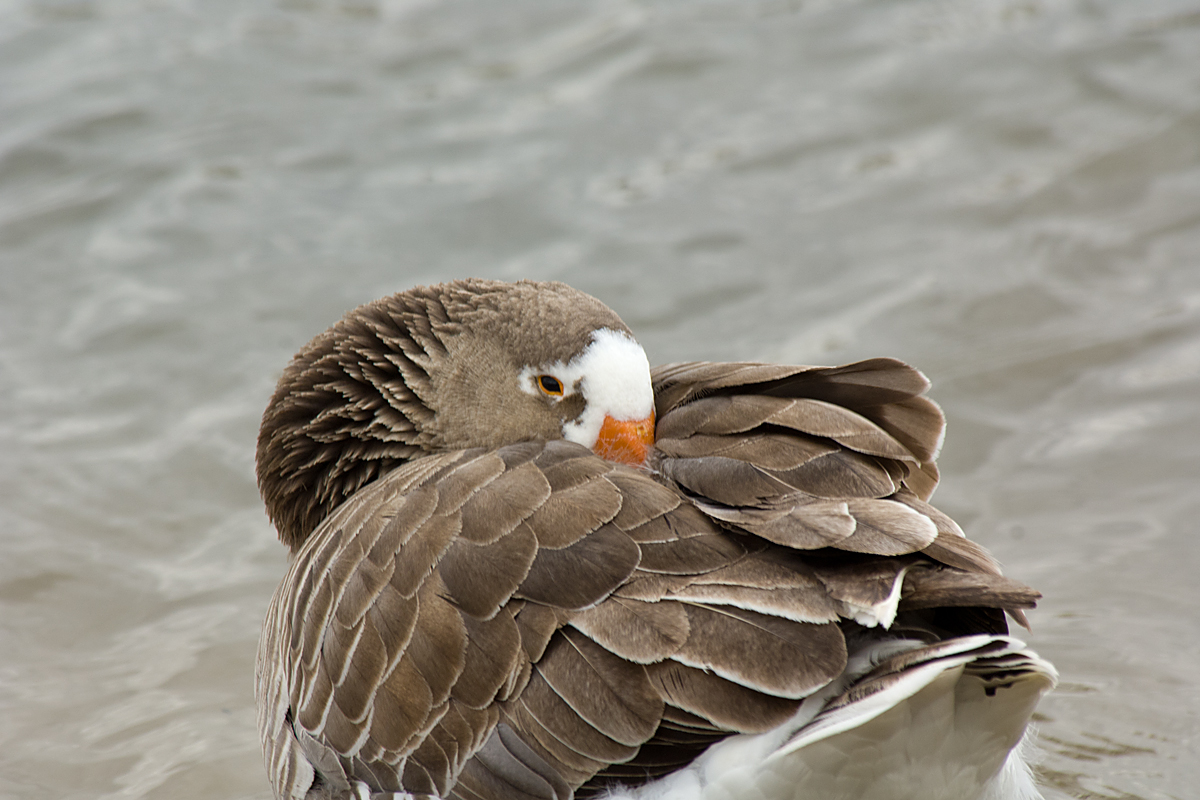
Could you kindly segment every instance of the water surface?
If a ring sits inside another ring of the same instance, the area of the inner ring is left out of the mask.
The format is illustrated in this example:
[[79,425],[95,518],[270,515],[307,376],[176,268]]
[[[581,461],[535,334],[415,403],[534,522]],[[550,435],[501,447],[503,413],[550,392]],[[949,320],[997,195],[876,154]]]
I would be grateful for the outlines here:
[[564,280],[604,299],[634,328],[654,360],[762,359],[824,364],[892,354],[926,370],[950,422],[936,502],[1003,560],[1009,573],[1046,593],[1028,640],[1062,670],[1062,686],[1041,708],[1042,771],[1057,799],[1183,800],[1200,784],[1200,582],[1200,8],[1194,2],[1093,0],[586,2],[385,2],[381,0],[12,0],[0,3],[0,797],[19,798],[268,798],[254,722],[251,682],[259,622],[285,562],[253,486],[253,449],[258,419],[280,371],[294,350],[354,305],[412,285],[469,275]]

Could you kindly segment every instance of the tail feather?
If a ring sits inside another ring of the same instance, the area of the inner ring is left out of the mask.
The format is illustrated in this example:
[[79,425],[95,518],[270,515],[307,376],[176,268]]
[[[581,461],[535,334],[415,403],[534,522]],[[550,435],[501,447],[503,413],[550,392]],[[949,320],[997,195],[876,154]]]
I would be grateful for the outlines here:
[[613,791],[607,800],[1037,800],[1041,798],[1023,758],[1021,743],[1038,699],[1056,683],[1055,668],[1011,637],[979,635],[927,645],[911,641],[880,642],[855,656],[843,679],[808,699],[790,722],[766,734],[734,736],[714,746],[687,769],[633,791]]

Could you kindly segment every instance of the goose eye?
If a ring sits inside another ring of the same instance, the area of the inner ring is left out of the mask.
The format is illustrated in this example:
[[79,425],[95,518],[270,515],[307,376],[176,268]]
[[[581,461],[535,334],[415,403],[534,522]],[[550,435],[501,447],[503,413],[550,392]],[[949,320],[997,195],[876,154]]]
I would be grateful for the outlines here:
[[556,396],[563,396],[563,386],[559,380],[550,375],[542,375],[537,378],[538,384],[542,391],[549,395]]

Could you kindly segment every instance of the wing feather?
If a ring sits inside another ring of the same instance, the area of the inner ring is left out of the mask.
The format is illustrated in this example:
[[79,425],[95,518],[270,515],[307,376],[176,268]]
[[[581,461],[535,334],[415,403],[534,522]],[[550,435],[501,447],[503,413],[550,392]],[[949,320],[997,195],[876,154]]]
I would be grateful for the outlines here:
[[856,524],[854,533],[834,544],[835,548],[874,555],[897,556],[915,552],[931,545],[940,534],[933,520],[904,504],[889,500],[853,499],[846,502],[848,511],[854,517]]
[[800,550],[811,550],[832,546],[852,535],[856,528],[855,518],[850,514],[846,500],[821,499],[802,494],[789,494],[757,507],[733,507],[698,499],[694,501],[697,508],[713,518],[738,527],[776,544]]
[[565,549],[540,549],[527,576],[519,586],[518,597],[562,608],[578,609],[593,605],[609,595],[631,575],[640,561],[640,549],[634,541],[614,526],[605,525]]
[[449,592],[459,606],[468,613],[481,618],[489,618],[495,615],[527,577],[538,555],[537,538],[527,525],[516,528],[503,538],[486,545],[479,545],[462,538],[453,541],[437,569]]
[[719,607],[690,603],[687,607],[690,632],[688,640],[672,658],[688,666],[712,670],[715,674],[746,687],[779,697],[795,699],[807,696],[838,676],[845,667],[847,655],[845,640],[837,625],[797,622],[734,607]]
[[462,537],[474,543],[484,545],[493,543],[512,531],[524,521],[551,496],[550,485],[535,464],[527,461],[508,469],[488,485],[489,491],[476,493],[462,508]]
[[511,607],[505,607],[489,620],[480,619],[460,609],[459,613],[467,635],[467,648],[464,669],[452,689],[452,698],[473,709],[482,709],[491,705],[509,677],[517,668],[521,655],[522,636]]
[[622,495],[616,486],[601,476],[596,477],[553,492],[527,520],[537,537],[539,546],[548,549],[560,549],[570,546],[614,518],[622,506]]
[[623,660],[573,629],[563,629],[537,666],[537,672],[580,718],[612,740],[629,747],[638,747],[652,736],[661,717],[663,703],[651,686],[642,666]]
[[[572,783],[580,783],[612,761],[600,754],[611,753],[617,760],[628,759],[635,750],[618,745],[589,727],[579,725],[577,718],[539,675],[530,680],[529,689],[519,700],[504,707],[505,720],[515,730],[521,732],[528,744],[548,762],[555,765],[560,775]],[[560,730],[563,736],[556,735],[552,728]]]
[[[376,705],[385,708],[387,712],[374,715],[370,727],[370,736],[381,748],[392,753],[405,754],[411,740],[415,738],[428,719],[433,708],[433,693],[428,683],[413,663],[403,658],[379,687],[376,694]],[[317,735],[320,731],[298,720],[307,729]]]
[[712,531],[672,541],[639,544],[641,556],[637,569],[649,572],[685,575],[703,574],[733,563],[742,557],[746,551],[737,541],[727,535]]
[[[637,530],[654,521],[663,519],[665,515],[680,508],[682,500],[678,493],[653,481],[645,480],[644,476],[620,471],[614,471],[606,477],[620,492],[622,500],[620,511],[612,520],[614,525],[633,536],[639,542],[652,540],[636,533]],[[686,507],[679,513],[686,513]]]
[[668,601],[646,602],[613,596],[592,608],[574,614],[570,624],[611,652],[629,661],[640,664],[658,662],[675,654],[688,638],[689,626],[687,612],[680,603]]
[[719,676],[710,671],[690,667],[673,660],[649,666],[647,671],[653,684],[668,704],[728,732],[760,733],[769,730],[784,722],[794,714],[801,701],[759,692]]
[[540,660],[553,633],[561,626],[557,614],[550,607],[528,602],[516,612],[515,619],[520,635],[521,646],[527,660],[535,663]]
[[901,598],[901,607],[907,609],[954,607],[964,606],[1014,609],[1033,608],[1042,594],[1019,582],[1006,577],[989,573],[973,573],[939,567],[919,565],[906,572]]

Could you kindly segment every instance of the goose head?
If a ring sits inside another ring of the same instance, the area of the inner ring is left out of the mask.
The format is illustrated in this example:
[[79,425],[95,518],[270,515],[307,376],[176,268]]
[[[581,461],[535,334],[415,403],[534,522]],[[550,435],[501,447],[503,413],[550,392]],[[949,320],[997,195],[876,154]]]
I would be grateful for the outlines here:
[[654,439],[654,401],[647,355],[618,316],[600,301],[561,283],[465,280],[405,291],[356,308],[300,350],[284,372],[264,414],[257,447],[257,479],[267,510],[283,541],[295,550],[322,519],[348,497],[397,465],[428,454],[479,447],[492,448],[534,439],[567,439],[610,459],[641,466]]

